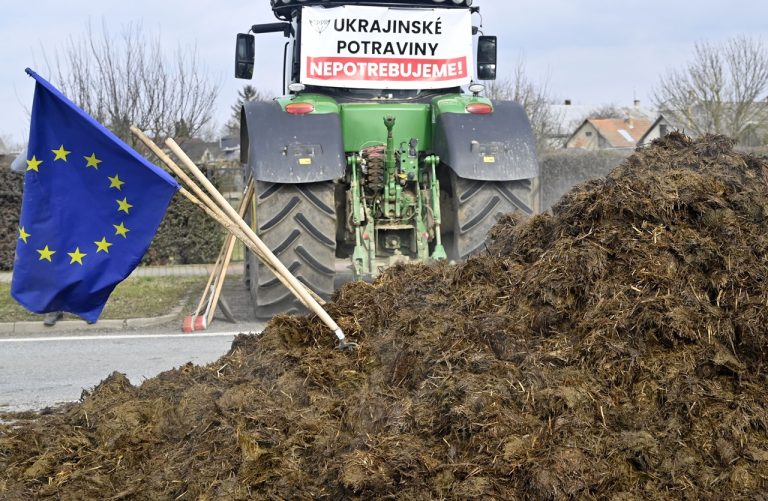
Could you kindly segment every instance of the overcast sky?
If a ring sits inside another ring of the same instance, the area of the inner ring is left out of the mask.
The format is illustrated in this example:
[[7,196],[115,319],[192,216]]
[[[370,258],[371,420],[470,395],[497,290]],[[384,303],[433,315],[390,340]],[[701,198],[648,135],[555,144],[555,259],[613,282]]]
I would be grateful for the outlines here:
[[[735,35],[764,36],[768,20],[768,2],[761,0],[639,0],[474,0],[482,9],[485,34],[499,35],[500,55],[500,75],[511,72],[518,58],[523,55],[529,76],[536,81],[548,80],[552,97],[561,100],[568,98],[575,104],[594,105],[610,104],[629,105],[635,97],[648,104],[659,75],[689,60],[695,41],[721,42]],[[98,2],[79,0],[35,0],[19,1],[3,0],[0,17],[0,137],[10,136],[13,141],[25,143],[34,84],[23,71],[28,65],[47,78],[42,55],[51,56],[71,38],[81,38],[88,23],[98,25],[103,21],[116,33],[127,22],[141,22],[147,32],[159,33],[169,55],[179,46],[195,46],[210,75],[221,86],[215,119],[220,126],[227,120],[229,110],[244,82],[233,78],[234,34],[247,31],[251,24],[273,21],[268,0],[102,0]],[[257,77],[253,84],[272,95],[280,91],[282,65],[282,40],[280,35],[268,34],[257,37]]]

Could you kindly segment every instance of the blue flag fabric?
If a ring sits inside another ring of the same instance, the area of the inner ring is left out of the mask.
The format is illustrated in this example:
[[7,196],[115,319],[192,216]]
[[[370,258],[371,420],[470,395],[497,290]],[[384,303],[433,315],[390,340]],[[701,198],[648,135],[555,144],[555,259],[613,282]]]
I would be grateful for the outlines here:
[[179,187],[172,177],[145,159],[69,100],[48,82],[31,70],[26,69],[36,82],[27,155],[25,180],[11,291],[12,296],[23,306],[36,313],[63,311],[73,313],[91,322],[96,321],[115,287],[133,271],[150,245],[172,197]]

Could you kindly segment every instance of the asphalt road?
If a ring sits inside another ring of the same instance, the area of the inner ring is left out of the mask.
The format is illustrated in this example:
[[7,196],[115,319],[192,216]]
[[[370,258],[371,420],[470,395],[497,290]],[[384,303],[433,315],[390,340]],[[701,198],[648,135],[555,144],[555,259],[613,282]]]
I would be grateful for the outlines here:
[[[40,329],[30,335],[0,335],[0,412],[35,410],[65,402],[78,400],[83,389],[92,388],[114,371],[123,372],[134,385],[187,362],[200,365],[213,362],[227,352],[235,335],[239,333],[257,333],[263,330],[266,323],[255,318],[247,291],[243,288],[241,280],[226,280],[222,293],[240,323],[230,324],[218,319],[202,334],[181,334],[179,320],[164,326],[141,330],[102,331],[98,323],[78,332],[62,332],[57,324],[56,329],[47,329],[40,324]],[[351,279],[347,261],[338,260],[337,265],[337,287]]]
[[60,403],[78,400],[83,389],[92,388],[114,371],[124,372],[133,384],[137,384],[162,372],[187,363],[206,364],[214,361],[227,352],[235,335],[241,332],[259,332],[264,325],[256,323],[234,325],[222,323],[219,332],[211,325],[211,332],[200,334],[180,334],[178,326],[174,324],[173,333],[162,329],[146,332],[59,335],[49,336],[43,331],[39,334],[21,337],[0,338],[0,412],[37,410]]

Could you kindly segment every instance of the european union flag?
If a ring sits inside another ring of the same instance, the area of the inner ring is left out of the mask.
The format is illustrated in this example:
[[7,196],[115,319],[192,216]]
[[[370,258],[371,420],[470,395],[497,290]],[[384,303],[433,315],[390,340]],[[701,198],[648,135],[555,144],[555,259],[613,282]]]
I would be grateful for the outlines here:
[[133,271],[148,248],[172,197],[179,187],[173,178],[138,154],[116,136],[70,101],[48,82],[31,70],[26,69],[36,82],[27,155],[25,181],[13,274],[11,294],[21,305],[34,312],[68,311],[92,322],[97,320],[112,290]]

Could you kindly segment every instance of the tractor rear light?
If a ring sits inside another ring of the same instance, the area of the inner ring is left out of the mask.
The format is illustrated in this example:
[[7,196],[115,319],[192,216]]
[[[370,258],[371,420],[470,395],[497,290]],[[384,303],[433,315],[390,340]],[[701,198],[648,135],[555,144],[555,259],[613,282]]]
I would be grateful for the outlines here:
[[483,115],[492,113],[493,109],[491,105],[484,103],[472,103],[468,105],[465,108],[468,113],[474,114],[478,114]]
[[302,115],[312,113],[315,109],[314,105],[307,103],[291,103],[285,106],[285,110],[287,113],[295,115]]

